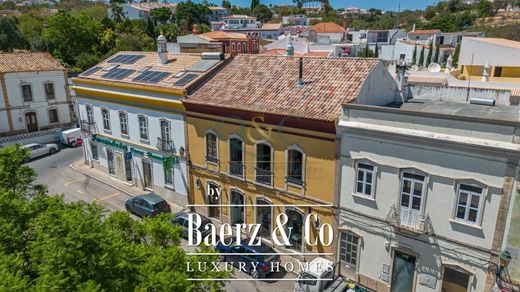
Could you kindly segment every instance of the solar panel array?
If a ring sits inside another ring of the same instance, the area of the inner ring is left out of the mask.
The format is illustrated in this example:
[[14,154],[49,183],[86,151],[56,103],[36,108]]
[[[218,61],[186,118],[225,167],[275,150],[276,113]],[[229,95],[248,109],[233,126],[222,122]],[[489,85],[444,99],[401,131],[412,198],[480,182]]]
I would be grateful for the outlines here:
[[199,61],[188,68],[188,70],[193,71],[198,71],[205,72],[220,62],[220,60],[201,60]]
[[93,67],[85,71],[80,75],[84,76],[88,76],[102,69],[102,67],[98,66],[94,67]]
[[130,55],[122,54],[124,55],[119,55],[106,62],[110,63],[114,63],[129,64],[133,64],[138,60],[144,57],[143,55]]
[[156,83],[162,80],[171,74],[167,72],[155,71],[151,71],[149,70],[144,72],[135,78],[134,77],[133,81],[137,81],[151,83]]
[[129,69],[115,68],[117,69],[113,69],[102,76],[102,78],[106,78],[111,79],[121,80],[126,77],[135,72],[135,70]]
[[188,73],[190,74],[186,74],[181,78],[174,83],[175,86],[183,86],[185,85],[198,76],[198,74]]

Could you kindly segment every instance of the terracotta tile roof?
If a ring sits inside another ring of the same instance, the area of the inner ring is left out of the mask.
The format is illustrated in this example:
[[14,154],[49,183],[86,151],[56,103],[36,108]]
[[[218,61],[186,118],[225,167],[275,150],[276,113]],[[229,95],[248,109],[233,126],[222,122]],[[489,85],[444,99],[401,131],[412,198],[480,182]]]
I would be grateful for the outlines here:
[[329,51],[314,51],[312,52],[308,52],[304,54],[304,56],[308,56],[321,57],[327,57],[332,53]]
[[415,84],[415,83],[422,84],[429,84],[446,85],[447,81],[446,77],[442,77],[422,76],[409,76],[408,79],[408,83]]
[[264,30],[279,30],[282,26],[282,24],[280,23],[266,23],[262,25],[261,29]]
[[209,32],[198,35],[199,36],[211,41],[212,40],[219,41],[217,40],[230,39],[247,39],[247,35],[246,34],[238,33],[231,33],[223,31],[212,31],[210,32]]
[[341,26],[333,22],[322,22],[324,23],[319,23],[311,27],[311,29],[319,33],[343,33],[346,31]]
[[[194,71],[188,70],[191,66],[201,61],[201,54],[168,54],[169,63],[163,65],[159,64],[158,52],[126,51],[122,51],[115,54],[93,67],[102,67],[103,69],[97,71],[87,76],[80,74],[77,79],[91,79],[119,83],[139,85],[145,85],[149,87],[156,87],[178,89],[185,89],[202,78],[208,71],[222,63],[222,61],[212,67],[206,71]],[[137,81],[133,80],[142,73],[140,71],[147,67],[151,71],[157,71],[169,73],[171,74],[157,83],[150,83]],[[107,73],[104,69],[112,65],[118,65],[116,69],[127,69],[136,70],[133,73],[119,80],[102,77]],[[109,63],[108,61],[119,55],[142,55],[143,57],[138,60],[133,64],[129,64]],[[183,77],[175,77],[175,75],[182,71],[187,71],[183,76],[191,73],[198,75],[183,86],[176,86],[175,82]]]
[[469,37],[465,37],[468,39],[472,39],[470,40],[476,41],[503,46],[519,49],[520,49],[520,42],[502,38],[489,38]]
[[380,61],[376,59],[350,58],[330,58],[304,57],[303,80],[306,84],[302,87],[297,87],[299,64],[299,57],[252,55],[243,54],[236,57],[209,80],[184,101],[188,104],[197,104],[215,106],[255,112],[266,112],[280,115],[327,121],[334,121],[339,116],[342,104],[350,102],[356,99],[362,86],[369,74]]
[[43,71],[47,71],[66,70],[53,56],[48,53],[0,53],[0,72],[4,73],[11,72],[24,72]]
[[434,30],[421,30],[411,31],[407,33],[410,35],[420,35],[429,34],[433,34],[441,32],[442,31],[438,30],[432,29]]

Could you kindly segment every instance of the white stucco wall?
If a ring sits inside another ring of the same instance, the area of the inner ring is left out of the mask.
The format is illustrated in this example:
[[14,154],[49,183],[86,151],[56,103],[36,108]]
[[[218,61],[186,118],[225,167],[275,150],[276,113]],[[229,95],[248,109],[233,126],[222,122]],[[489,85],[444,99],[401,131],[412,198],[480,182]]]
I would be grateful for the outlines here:
[[520,67],[520,49],[486,42],[475,39],[464,37],[462,40],[459,61],[459,65],[474,65],[483,66],[488,62],[492,66]]

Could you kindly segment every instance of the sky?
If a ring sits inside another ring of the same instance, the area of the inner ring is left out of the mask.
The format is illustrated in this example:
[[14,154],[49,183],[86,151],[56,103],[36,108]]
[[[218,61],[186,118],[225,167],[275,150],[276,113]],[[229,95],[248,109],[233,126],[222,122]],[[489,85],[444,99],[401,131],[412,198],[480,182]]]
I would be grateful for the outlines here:
[[[398,6],[399,0],[328,0],[334,8],[339,8],[354,7],[367,9],[370,8],[375,8],[383,10],[391,10],[398,11]],[[400,0],[402,10],[407,9],[415,10],[416,9],[423,9],[427,6],[438,2],[438,0]],[[293,4],[293,0],[260,0],[261,3],[266,5],[273,4]],[[231,0],[232,5],[245,6],[249,6],[252,0]],[[218,5],[222,5],[222,0],[207,0],[211,3],[214,3]],[[202,2],[202,0],[196,0],[193,2]]]

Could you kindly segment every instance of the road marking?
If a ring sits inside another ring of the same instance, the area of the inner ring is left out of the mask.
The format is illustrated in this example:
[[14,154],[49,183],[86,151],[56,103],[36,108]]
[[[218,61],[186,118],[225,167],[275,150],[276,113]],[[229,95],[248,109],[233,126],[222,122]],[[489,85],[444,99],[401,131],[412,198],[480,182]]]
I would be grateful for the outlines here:
[[94,199],[94,202],[102,201],[118,195],[120,195],[120,194],[118,191],[117,193],[111,194],[104,197],[98,199]]
[[69,186],[74,183],[85,180],[86,178],[84,177],[82,178],[76,179],[67,181],[63,184],[66,186]]
[[79,189],[75,189],[77,190],[75,191],[83,195],[88,195],[86,193]]

